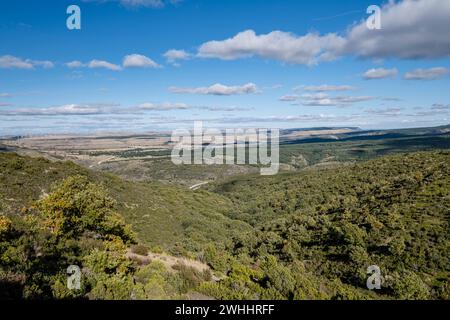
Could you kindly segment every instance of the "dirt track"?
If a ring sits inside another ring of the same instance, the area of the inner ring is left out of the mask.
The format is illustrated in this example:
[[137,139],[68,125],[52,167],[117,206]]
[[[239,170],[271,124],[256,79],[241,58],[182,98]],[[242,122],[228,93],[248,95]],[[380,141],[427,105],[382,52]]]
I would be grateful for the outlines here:
[[146,256],[139,255],[128,251],[126,254],[127,257],[142,261],[150,262],[151,261],[159,261],[163,263],[169,270],[174,270],[172,266],[180,265],[184,265],[192,268],[197,270],[201,272],[211,270],[209,266],[199,261],[180,257],[176,257],[165,254],[148,253]]

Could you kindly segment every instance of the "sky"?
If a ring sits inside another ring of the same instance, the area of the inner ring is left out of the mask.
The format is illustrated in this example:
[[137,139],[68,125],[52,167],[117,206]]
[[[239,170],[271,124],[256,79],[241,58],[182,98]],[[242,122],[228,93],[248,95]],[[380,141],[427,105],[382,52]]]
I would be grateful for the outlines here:
[[[250,127],[266,128],[359,127],[363,129],[381,129],[445,125],[449,123],[450,101],[450,0],[404,0],[400,1],[354,0],[333,1],[263,0],[42,0],[38,1],[4,0],[0,2],[0,135],[85,134],[116,132],[140,132],[192,128],[194,121],[203,121],[205,126],[221,128]],[[81,29],[68,29],[66,21],[71,15],[66,12],[70,4],[80,7]],[[367,8],[376,4],[380,9],[380,29],[369,28]]]

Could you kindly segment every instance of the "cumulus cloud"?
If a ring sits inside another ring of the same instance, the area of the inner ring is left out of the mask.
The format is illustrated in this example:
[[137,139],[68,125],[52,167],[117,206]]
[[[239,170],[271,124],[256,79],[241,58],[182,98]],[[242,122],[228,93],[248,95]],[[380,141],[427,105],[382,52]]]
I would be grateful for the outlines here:
[[6,55],[0,57],[0,68],[4,68],[11,69],[15,68],[20,69],[33,69],[33,65],[31,63],[16,57],[8,55]]
[[335,34],[330,34],[323,36],[313,33],[306,34],[305,36],[297,36],[291,33],[280,31],[274,31],[267,34],[258,35],[252,30],[247,30],[237,34],[233,37],[222,41],[210,41],[202,44],[198,50],[198,56],[204,58],[217,58],[225,60],[231,60],[256,56],[268,59],[273,59],[295,64],[300,64],[313,65],[320,61],[327,60],[331,60],[337,57],[332,53],[339,51],[345,42],[343,38]]
[[87,66],[80,61],[76,60],[74,61],[72,61],[65,64],[67,67],[72,68],[79,68]]
[[450,38],[447,33],[450,28],[450,1],[444,0],[404,0],[399,2],[391,1],[382,7],[382,30],[368,30],[365,19],[349,27],[345,34],[330,33],[323,35],[312,33],[298,36],[288,32],[278,31],[258,35],[252,30],[243,31],[228,39],[211,41],[204,43],[199,47],[197,56],[205,58],[217,58],[225,60],[231,60],[256,56],[267,59],[272,59],[288,63],[298,64],[313,65],[321,61],[332,60],[344,55],[352,55],[363,58],[383,59],[387,58],[416,59],[450,58]]
[[[155,62],[151,59],[143,55],[137,54],[132,54],[124,56],[122,64],[124,68],[157,68],[162,67]],[[91,68],[103,68],[108,69],[114,71],[119,71],[123,68],[119,65],[108,62],[108,61],[94,59],[87,63],[76,60],[69,62],[65,64],[68,68],[82,68],[86,67]]]
[[24,59],[10,55],[3,55],[5,56],[0,56],[0,68],[11,69],[33,69],[36,67],[49,68],[53,68],[54,66],[53,62],[49,61],[34,60],[28,59]]
[[227,86],[219,83],[206,87],[188,88],[170,87],[169,90],[170,92],[180,94],[191,94],[212,95],[227,96],[231,95],[246,94],[252,94],[260,92],[257,87],[254,83],[248,83],[241,86]]
[[380,68],[374,68],[367,71],[363,74],[363,78],[367,80],[382,79],[396,77],[399,71],[395,68],[390,69]]
[[137,54],[129,54],[131,55],[126,55],[123,60],[123,67],[128,68],[157,68],[161,67],[160,65],[155,62],[151,59],[143,55]]
[[407,80],[434,80],[439,79],[447,75],[450,71],[449,69],[442,67],[435,67],[437,68],[423,69],[417,69],[406,73],[404,78]]
[[180,50],[172,49],[165,52],[163,56],[166,58],[167,62],[171,64],[178,65],[177,61],[180,60],[187,60],[191,58],[191,54],[183,50]]
[[420,59],[443,58],[450,57],[450,38],[447,33],[450,28],[450,1],[444,0],[405,0],[401,1],[391,1],[382,8],[381,17],[381,30],[369,30],[364,20],[352,28],[346,36],[346,43],[344,47],[344,52],[366,58],[382,58]]
[[103,68],[108,69],[114,71],[120,71],[121,69],[122,68],[118,65],[102,60],[98,60],[94,59],[89,62],[88,65],[89,68]]

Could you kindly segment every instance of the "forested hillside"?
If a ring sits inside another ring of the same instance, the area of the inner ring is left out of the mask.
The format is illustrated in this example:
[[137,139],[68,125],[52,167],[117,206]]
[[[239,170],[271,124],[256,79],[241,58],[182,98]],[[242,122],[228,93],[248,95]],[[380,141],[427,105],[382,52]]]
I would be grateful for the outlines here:
[[232,232],[238,232],[251,229],[246,223],[229,219],[224,215],[231,211],[232,204],[230,200],[220,195],[201,191],[195,193],[188,191],[186,187],[180,187],[154,182],[134,182],[126,181],[110,174],[100,173],[85,169],[70,162],[53,162],[40,158],[21,157],[14,154],[0,153],[0,206],[3,212],[14,213],[38,200],[46,195],[65,179],[75,175],[86,176],[90,181],[104,186],[110,196],[115,199],[115,210],[119,212],[138,234],[143,242],[168,249],[184,251],[197,251],[205,242],[214,241],[222,242],[230,237]]
[[[411,153],[385,157],[344,167],[279,174],[273,177],[245,176],[209,186],[209,190],[190,191],[186,188],[152,182],[128,182],[111,175],[92,172],[68,162],[56,162],[8,154],[0,154],[0,282],[2,297],[122,299],[183,298],[194,292],[220,299],[392,299],[449,299],[449,265],[450,151]],[[210,265],[210,273],[202,273],[182,265],[171,270],[156,261],[129,259],[125,253],[131,249],[144,256],[147,250],[194,258]],[[72,292],[65,287],[66,269],[69,264],[81,265],[84,280],[82,290]],[[366,289],[367,269],[371,265],[379,265],[384,279],[381,290],[371,291]]]
[[[260,265],[269,256],[274,256],[279,263],[286,267],[285,271],[290,277],[290,286],[279,287],[278,291],[284,298],[305,297],[302,288],[305,284],[304,279],[293,280],[298,276],[313,275],[332,283],[336,281],[348,284],[353,288],[366,288],[366,268],[371,265],[378,265],[387,279],[380,294],[400,298],[449,298],[449,263],[450,253],[449,230],[450,186],[450,153],[446,152],[416,153],[386,157],[338,169],[321,170],[270,177],[233,180],[215,187],[215,191],[231,198],[237,209],[230,217],[248,222],[256,229],[250,233],[238,237],[229,249],[233,257],[245,257],[250,265]],[[306,297],[313,298],[321,297],[318,291]],[[352,297],[357,293],[346,292],[343,297]]]

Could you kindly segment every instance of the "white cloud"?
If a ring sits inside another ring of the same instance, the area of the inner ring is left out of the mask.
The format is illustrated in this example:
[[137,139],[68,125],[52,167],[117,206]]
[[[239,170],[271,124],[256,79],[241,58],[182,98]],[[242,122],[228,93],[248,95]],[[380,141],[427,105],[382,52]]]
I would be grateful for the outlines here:
[[10,69],[14,68],[21,69],[33,69],[33,65],[31,63],[16,57],[8,55],[6,55],[0,57],[0,68],[5,68]]
[[33,60],[29,59],[24,59],[9,55],[3,55],[5,56],[0,56],[0,68],[11,69],[33,69],[36,67],[49,68],[53,68],[54,64],[50,61]]
[[197,107],[197,109],[205,110],[213,112],[231,112],[246,111],[255,110],[252,108],[243,107],[235,106],[215,107],[211,107],[205,106],[203,107]]
[[72,61],[65,64],[67,67],[72,68],[78,68],[85,67],[86,65],[79,61],[75,60],[76,61]]
[[344,39],[334,34],[330,34],[323,36],[312,33],[299,37],[291,33],[280,31],[274,31],[267,34],[258,35],[252,30],[247,30],[237,34],[233,37],[222,41],[210,41],[201,45],[198,51],[198,56],[205,58],[217,58],[225,60],[231,60],[255,56],[259,56],[263,58],[279,60],[288,63],[313,65],[322,60],[331,60],[336,57],[332,52],[338,51],[344,44]]
[[183,103],[176,103],[166,102],[164,103],[143,103],[139,105],[138,106],[139,109],[145,110],[166,111],[171,110],[188,109],[189,107],[187,104]]
[[257,87],[254,83],[248,83],[241,86],[228,86],[218,83],[208,87],[188,88],[169,87],[169,92],[180,94],[191,94],[214,95],[218,95],[225,96],[241,94],[252,94],[260,92]]
[[404,78],[407,80],[434,80],[439,79],[443,77],[449,73],[450,71],[449,69],[442,67],[435,67],[437,68],[423,69],[417,69],[406,73]]
[[157,68],[162,67],[159,65],[151,59],[143,55],[137,54],[129,54],[131,55],[126,55],[123,60],[123,67],[130,68],[132,67],[137,68]]
[[120,3],[125,6],[134,7],[146,7],[159,8],[164,6],[164,5],[163,1],[159,0],[120,0]]
[[387,58],[416,59],[450,58],[450,38],[447,33],[450,28],[450,0],[404,0],[402,1],[391,1],[382,8],[381,17],[382,30],[369,30],[364,19],[348,28],[344,34],[330,33],[323,35],[312,33],[298,36],[291,33],[280,31],[273,31],[266,34],[256,35],[253,30],[243,31],[228,39],[217,41],[210,41],[203,44],[199,47],[197,56],[205,58],[217,58],[225,60],[231,60],[256,56],[268,59],[272,59],[288,63],[313,65],[321,61],[328,61],[344,55],[353,55],[364,58],[383,59]]
[[45,111],[54,113],[52,112],[59,114],[74,114],[78,115],[91,114],[97,114],[102,112],[105,107],[106,106],[94,105],[86,105],[72,104],[68,104],[58,107],[54,108],[50,108]]
[[[128,68],[157,68],[161,66],[151,59],[143,55],[137,54],[131,54],[127,55],[123,58],[123,67]],[[105,68],[114,71],[118,71],[122,69],[121,65],[114,64],[107,61],[94,59],[87,63],[84,63],[80,61],[76,60],[66,63],[65,65],[70,68],[81,68],[85,67],[94,68]]]
[[399,71],[395,68],[390,69],[380,68],[375,68],[367,71],[363,74],[363,78],[367,80],[382,79],[396,77]]
[[163,56],[167,59],[167,62],[171,64],[178,65],[177,62],[179,60],[187,60],[191,58],[191,54],[183,50],[180,50],[172,49],[165,52]]
[[6,115],[16,115],[39,116],[46,116],[69,115],[87,115],[104,114],[111,113],[117,111],[118,104],[67,104],[59,106],[44,108],[29,108],[15,109],[1,114]]
[[346,107],[358,103],[376,99],[375,97],[369,96],[361,96],[339,95],[330,95],[329,92],[336,91],[344,91],[357,89],[355,87],[347,86],[334,86],[325,85],[321,86],[302,86],[294,88],[297,92],[301,89],[314,93],[305,93],[301,95],[294,94],[290,95],[285,95],[279,98],[279,101],[287,102],[291,102],[291,105],[316,106],[331,106]]
[[360,57],[371,58],[394,58],[409,59],[442,58],[450,57],[450,38],[447,33],[450,28],[450,1],[446,0],[405,0],[401,1],[391,1],[382,8],[381,17],[381,30],[368,30],[365,20],[351,28],[346,37],[345,53],[354,54]]
[[0,98],[9,98],[13,96],[9,93],[0,93]]
[[[56,116],[91,116],[95,115],[112,116],[136,116],[140,117],[148,112],[161,112],[173,110],[201,110],[213,112],[236,112],[254,110],[250,108],[235,106],[192,106],[185,103],[177,102],[168,102],[158,103],[146,102],[135,106],[124,107],[117,103],[71,103],[62,105],[47,107],[16,108],[12,110],[0,110],[0,116],[15,116],[30,117],[31,120],[36,116],[43,116],[47,117]],[[12,106],[12,104],[0,103],[0,107],[5,107]]]
[[331,96],[325,93],[317,93],[315,94],[303,94],[300,98],[301,100],[300,104],[306,106],[336,106],[343,107],[350,106],[356,103],[368,101],[375,99],[369,96]]
[[[165,6],[165,1],[159,0],[82,0],[85,2],[96,2],[100,3],[113,2],[117,2],[124,6],[124,7],[131,8],[145,7],[150,8],[161,8]],[[173,1],[168,1],[171,2]]]
[[105,68],[114,71],[120,71],[121,69],[121,67],[119,65],[113,64],[109,62],[101,60],[98,60],[94,59],[89,62],[88,65],[89,68]]

